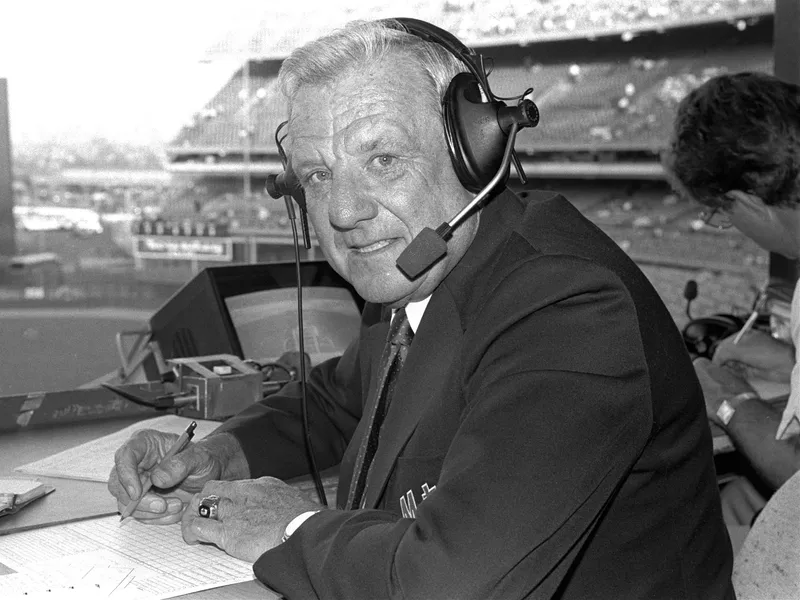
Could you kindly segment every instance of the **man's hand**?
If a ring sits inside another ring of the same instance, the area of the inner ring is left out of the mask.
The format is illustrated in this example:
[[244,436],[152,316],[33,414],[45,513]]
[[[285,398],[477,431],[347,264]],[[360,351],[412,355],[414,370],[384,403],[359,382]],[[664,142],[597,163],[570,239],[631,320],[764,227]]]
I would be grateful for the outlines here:
[[190,444],[181,452],[158,467],[154,468],[179,436],[152,430],[139,430],[115,453],[115,464],[108,479],[108,489],[117,500],[120,513],[131,500],[140,497],[144,484],[148,477],[152,480],[153,486],[140,502],[132,517],[151,524],[168,524],[180,521],[182,512],[195,493],[201,490],[206,481],[221,478],[223,465],[198,444]]
[[727,367],[714,364],[705,358],[699,358],[692,361],[703,391],[708,418],[719,425],[723,425],[716,413],[723,401],[742,393],[755,391],[745,379]]
[[[263,553],[279,544],[287,526],[295,517],[308,511],[316,511],[324,508],[304,493],[278,479],[270,477],[263,477],[258,479],[230,482],[210,481],[203,487],[202,492],[194,496],[183,515],[182,528],[184,540],[191,544],[200,542],[214,544],[232,556],[254,563]],[[198,508],[202,499],[210,494],[220,497],[216,520],[198,516]]]
[[742,338],[738,344],[734,344],[735,335],[721,341],[714,352],[713,361],[716,365],[730,365],[737,369],[743,377],[788,383],[794,363],[794,354],[791,346],[773,338],[765,332],[750,329]]

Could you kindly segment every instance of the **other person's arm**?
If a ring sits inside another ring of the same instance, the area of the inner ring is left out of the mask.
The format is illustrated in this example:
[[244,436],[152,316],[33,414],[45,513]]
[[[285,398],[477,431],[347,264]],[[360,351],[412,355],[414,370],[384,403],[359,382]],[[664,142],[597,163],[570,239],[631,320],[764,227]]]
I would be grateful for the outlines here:
[[784,342],[779,341],[762,331],[751,330],[742,337],[738,344],[734,344],[736,334],[721,341],[714,352],[713,361],[715,365],[732,365],[745,377],[788,383],[794,363],[794,350],[792,346]]
[[[800,445],[797,437],[786,440],[775,440],[776,432],[781,419],[781,412],[773,406],[757,397],[746,397],[739,394],[754,394],[753,388],[741,377],[729,369],[712,363],[705,358],[694,360],[695,369],[703,389],[708,417],[724,429],[738,450],[747,458],[758,473],[773,489],[777,489],[800,468]],[[726,424],[719,413],[724,400],[728,401],[732,411]]]

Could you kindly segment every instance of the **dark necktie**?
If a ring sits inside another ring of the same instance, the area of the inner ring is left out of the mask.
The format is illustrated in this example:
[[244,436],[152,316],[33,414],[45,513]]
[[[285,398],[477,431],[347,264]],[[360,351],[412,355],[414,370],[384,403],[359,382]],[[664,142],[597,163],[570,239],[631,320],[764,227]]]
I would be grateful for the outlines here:
[[375,400],[369,404],[364,418],[368,419],[368,432],[361,444],[356,459],[346,506],[351,509],[361,508],[367,479],[378,444],[380,429],[392,397],[395,382],[406,358],[413,335],[405,310],[399,308],[393,317],[381,360]]

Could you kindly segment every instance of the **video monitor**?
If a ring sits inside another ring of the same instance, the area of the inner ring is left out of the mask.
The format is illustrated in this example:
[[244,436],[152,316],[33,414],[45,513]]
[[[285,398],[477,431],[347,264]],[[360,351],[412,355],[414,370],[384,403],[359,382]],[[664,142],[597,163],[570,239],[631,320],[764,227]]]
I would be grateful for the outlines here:
[[[234,295],[224,300],[245,357],[258,360],[273,359],[288,351],[299,351],[299,331],[297,315],[297,295],[295,289],[273,289]],[[360,310],[349,290],[339,287],[318,286],[303,289],[303,331],[304,349],[314,365],[341,354],[358,331],[360,323]]]
[[[260,361],[276,360],[285,352],[299,349],[297,308],[296,270],[293,262],[207,267],[175,293],[150,319],[150,332],[165,359],[225,353]],[[341,353],[358,334],[364,302],[349,283],[336,273],[325,260],[301,262],[300,274],[303,288],[304,343],[313,365]]]

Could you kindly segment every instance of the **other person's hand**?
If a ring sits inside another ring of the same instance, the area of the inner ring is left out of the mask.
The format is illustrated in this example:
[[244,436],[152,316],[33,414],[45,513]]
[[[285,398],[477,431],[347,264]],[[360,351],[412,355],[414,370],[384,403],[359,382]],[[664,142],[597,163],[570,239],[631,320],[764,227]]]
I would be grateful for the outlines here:
[[[193,497],[182,517],[182,529],[184,540],[188,543],[212,543],[230,555],[249,562],[254,562],[266,551],[280,544],[287,525],[297,516],[308,511],[317,511],[323,508],[308,495],[276,478],[264,477],[258,479],[226,482],[220,481],[208,481],[201,492]],[[219,497],[216,519],[200,517],[198,511],[202,498],[213,494]]]
[[142,498],[132,516],[150,524],[168,524],[180,521],[182,512],[194,494],[201,490],[207,481],[221,478],[222,465],[198,444],[190,443],[185,449],[163,464],[154,469],[178,438],[178,434],[170,434],[152,430],[139,430],[118,449],[115,456],[115,464],[108,479],[108,489],[117,500],[121,513],[131,500],[140,497],[144,484],[150,477],[154,487]]
[[697,376],[703,390],[708,418],[717,424],[723,425],[716,413],[724,400],[729,399],[741,393],[754,392],[754,388],[739,374],[726,367],[715,364],[705,358],[697,358],[693,362]]
[[730,336],[720,342],[715,351],[713,357],[714,364],[731,366],[739,371],[741,375],[749,379],[758,379],[788,383],[794,363],[794,354],[791,346],[776,339],[763,331],[749,330],[742,338],[738,344],[733,343],[736,336]]

